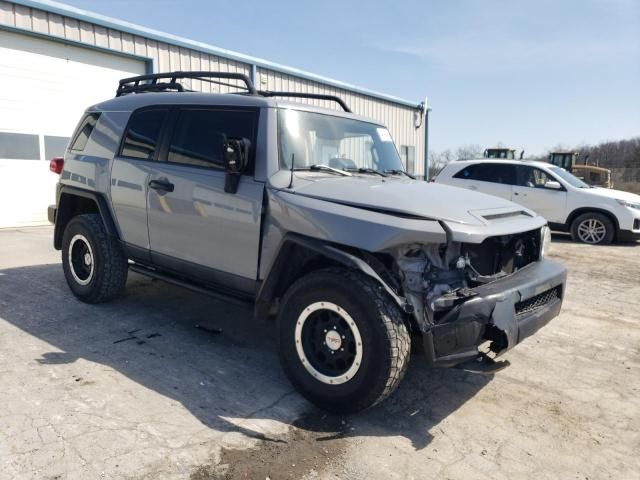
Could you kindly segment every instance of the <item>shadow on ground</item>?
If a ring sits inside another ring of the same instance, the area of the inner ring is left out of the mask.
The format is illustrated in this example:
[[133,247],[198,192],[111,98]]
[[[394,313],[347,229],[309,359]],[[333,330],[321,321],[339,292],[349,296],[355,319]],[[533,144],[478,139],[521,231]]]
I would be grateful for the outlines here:
[[[395,395],[379,406],[362,413],[348,417],[335,417],[316,409],[300,398],[281,372],[276,352],[272,324],[254,321],[249,310],[219,302],[179,288],[131,274],[125,295],[116,301],[101,305],[85,305],[70,295],[59,264],[35,266],[2,270],[0,277],[0,318],[51,345],[55,350],[33,359],[44,367],[54,364],[67,364],[83,359],[109,366],[142,386],[179,402],[206,426],[224,432],[237,432],[275,444],[285,442],[282,438],[241,426],[228,419],[265,418],[288,422],[293,418],[296,429],[311,433],[317,443],[362,436],[405,436],[417,450],[423,448],[432,440],[431,431],[445,418],[477,393],[491,379],[454,370],[428,370],[422,366],[423,357],[414,356],[405,380]],[[286,411],[292,403],[298,412]]]

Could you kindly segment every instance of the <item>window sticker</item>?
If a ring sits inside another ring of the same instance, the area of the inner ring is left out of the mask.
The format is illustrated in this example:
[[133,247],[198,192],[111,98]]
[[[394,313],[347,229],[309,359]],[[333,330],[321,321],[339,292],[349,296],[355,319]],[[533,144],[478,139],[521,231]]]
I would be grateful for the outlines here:
[[388,130],[384,128],[377,128],[377,132],[379,137],[382,142],[391,142],[393,141],[391,136]]

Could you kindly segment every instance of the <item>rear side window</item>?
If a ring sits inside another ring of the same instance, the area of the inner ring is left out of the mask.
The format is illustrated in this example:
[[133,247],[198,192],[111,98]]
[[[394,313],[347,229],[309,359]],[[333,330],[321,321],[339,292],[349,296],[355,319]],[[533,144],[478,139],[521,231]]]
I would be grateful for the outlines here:
[[162,127],[167,115],[168,111],[159,109],[157,110],[146,110],[134,112],[131,116],[122,146],[121,152],[121,156],[139,159],[150,160],[154,158],[155,153],[159,140]]
[[171,162],[195,166],[215,168],[225,168],[222,156],[224,138],[247,138],[251,143],[253,153],[255,144],[257,112],[253,111],[241,110],[222,110],[186,109],[179,112],[175,128],[170,142],[167,161]]
[[513,185],[516,185],[516,173],[515,166],[510,164],[488,163],[482,164],[474,164],[466,167],[454,175],[454,178],[473,180]]
[[95,112],[87,115],[82,121],[79,126],[74,138],[73,142],[71,143],[70,150],[77,151],[83,151],[93,131],[100,116],[100,112]]

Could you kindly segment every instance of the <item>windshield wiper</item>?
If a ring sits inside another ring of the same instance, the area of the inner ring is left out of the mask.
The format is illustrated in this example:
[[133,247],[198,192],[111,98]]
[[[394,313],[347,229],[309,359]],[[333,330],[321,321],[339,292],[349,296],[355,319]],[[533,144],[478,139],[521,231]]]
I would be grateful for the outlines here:
[[379,175],[383,177],[387,177],[388,176],[384,173],[378,170],[371,168],[366,167],[362,167],[356,168],[351,167],[349,168],[345,168],[345,170],[350,171],[355,171],[359,173],[367,173]]
[[403,170],[397,169],[388,169],[383,171],[385,172],[383,173],[388,174],[397,175],[402,174],[412,179],[416,179],[416,177]]
[[314,164],[307,167],[297,167],[292,170],[299,171],[303,170],[314,171],[323,171],[332,172],[344,176],[353,176],[349,172],[335,168],[322,164]]

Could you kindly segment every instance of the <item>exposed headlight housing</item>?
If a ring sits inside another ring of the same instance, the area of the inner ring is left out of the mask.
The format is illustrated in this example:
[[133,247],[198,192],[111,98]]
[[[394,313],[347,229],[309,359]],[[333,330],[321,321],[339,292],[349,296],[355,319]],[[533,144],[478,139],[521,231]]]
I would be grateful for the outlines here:
[[540,235],[540,259],[544,258],[549,252],[551,241],[551,232],[549,227],[546,225],[541,228]]
[[617,202],[622,206],[629,208],[636,209],[640,210],[640,203],[635,203],[620,199],[616,199]]

